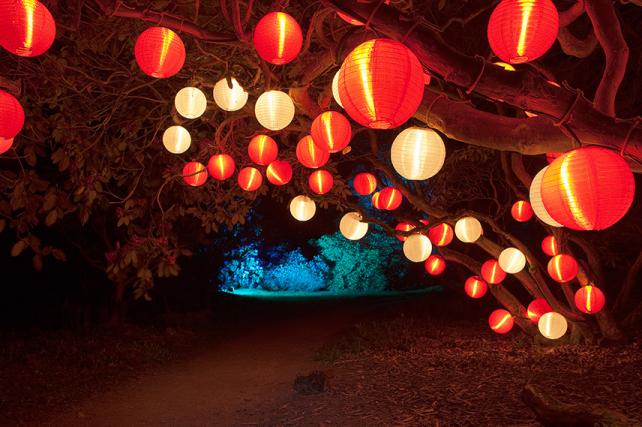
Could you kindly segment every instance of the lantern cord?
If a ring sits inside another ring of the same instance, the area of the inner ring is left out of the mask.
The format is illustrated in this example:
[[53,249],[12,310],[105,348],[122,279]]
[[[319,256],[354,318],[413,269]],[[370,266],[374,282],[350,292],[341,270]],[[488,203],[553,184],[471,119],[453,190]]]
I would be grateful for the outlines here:
[[627,133],[622,146],[620,153],[621,156],[624,157],[625,152],[631,136],[638,125],[640,121],[640,116],[639,116],[634,119],[634,120],[631,127],[630,128]]
[[405,43],[406,40],[420,23],[421,23],[421,20],[417,19],[413,23],[405,34],[400,41],[401,43]]
[[570,106],[566,113],[556,122],[554,124],[555,126],[560,127],[564,126],[568,120],[579,100],[582,95],[582,91],[578,88],[576,91],[576,96],[573,102]]
[[370,30],[370,23],[374,16],[377,12],[380,7],[385,1],[386,0],[380,0],[378,4],[374,7],[366,22],[365,23],[364,28],[368,30]]
[[163,12],[160,13],[159,21],[157,25],[160,26],[162,26],[162,22],[164,18],[165,13]]
[[178,31],[180,33],[182,33],[183,25],[185,21],[184,17],[183,19],[181,19],[180,25]]
[[433,107],[438,100],[442,98],[446,98],[446,97],[443,93],[439,93],[439,94],[429,105],[426,114],[426,119],[427,121],[429,117]]
[[480,71],[477,76],[476,78],[471,85],[465,92],[469,96],[474,90],[478,84],[481,79],[485,69],[486,64],[486,60],[483,57],[479,55],[475,55],[475,60],[477,60],[481,61],[481,66]]

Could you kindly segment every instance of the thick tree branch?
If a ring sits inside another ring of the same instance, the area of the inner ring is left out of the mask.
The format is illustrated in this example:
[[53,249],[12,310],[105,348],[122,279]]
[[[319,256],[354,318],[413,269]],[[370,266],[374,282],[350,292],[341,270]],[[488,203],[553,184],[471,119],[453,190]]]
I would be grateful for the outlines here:
[[563,51],[568,55],[580,58],[585,58],[592,54],[597,45],[597,39],[592,31],[583,39],[579,39],[572,34],[567,28],[560,28],[557,39]]
[[585,9],[584,4],[584,0],[578,0],[574,5],[563,11],[559,12],[559,25],[560,29],[566,27],[572,23],[584,13]]

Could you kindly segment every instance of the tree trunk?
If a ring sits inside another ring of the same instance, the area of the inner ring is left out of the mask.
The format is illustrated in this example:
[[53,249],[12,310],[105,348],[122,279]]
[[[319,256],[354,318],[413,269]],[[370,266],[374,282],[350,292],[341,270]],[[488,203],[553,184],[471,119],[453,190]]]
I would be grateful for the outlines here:
[[126,308],[124,297],[126,286],[125,280],[119,280],[114,283],[114,302],[111,315],[108,324],[112,326],[117,326],[123,323],[125,318]]

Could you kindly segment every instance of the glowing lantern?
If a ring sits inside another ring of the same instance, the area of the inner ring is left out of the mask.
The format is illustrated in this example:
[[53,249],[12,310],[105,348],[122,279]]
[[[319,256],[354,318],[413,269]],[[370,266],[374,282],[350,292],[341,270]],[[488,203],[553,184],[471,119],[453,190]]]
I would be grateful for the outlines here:
[[271,184],[279,186],[287,184],[291,180],[292,176],[292,168],[290,164],[286,161],[275,160],[268,165],[266,172],[266,176],[268,180]]
[[551,258],[548,263],[547,268],[549,274],[552,279],[560,283],[565,283],[571,281],[577,276],[578,270],[578,265],[575,259],[570,255],[564,254],[560,254]]
[[292,61],[299,53],[301,49],[303,40],[302,31],[298,23],[291,15],[281,12],[272,12],[267,14],[259,21],[254,30],[253,41],[256,50],[260,57],[271,64],[280,65],[286,64]]
[[42,54],[48,50],[54,41],[56,33],[56,24],[51,14],[45,5],[35,0],[5,0],[0,3],[0,16],[2,16],[2,23],[0,27],[0,45],[13,54],[24,57],[34,57]]
[[446,262],[441,256],[437,255],[430,255],[426,260],[424,264],[425,270],[431,275],[439,275],[443,273],[446,267]]
[[4,154],[5,153],[12,147],[14,140],[13,138],[8,139],[6,138],[0,137],[0,155]]
[[349,212],[344,215],[341,220],[339,226],[341,234],[348,240],[358,240],[364,237],[368,230],[368,223],[362,221],[362,216],[357,212]]
[[511,71],[512,72],[517,70],[511,65],[501,61],[496,61],[498,62],[493,62],[493,64],[498,66],[502,68],[507,71]]
[[327,193],[331,190],[334,181],[331,173],[325,170],[318,170],[311,173],[308,179],[308,183],[313,192],[317,194],[322,195]]
[[499,334],[504,334],[509,332],[512,328],[514,324],[514,319],[510,312],[504,309],[497,309],[490,314],[488,321],[490,328],[495,332]]
[[541,193],[541,188],[542,180],[548,168],[548,166],[538,172],[533,179],[530,188],[529,195],[531,206],[536,216],[543,222],[548,225],[555,227],[561,227],[562,225],[553,219],[549,214],[543,203]]
[[568,326],[567,322],[564,316],[556,312],[551,311],[542,315],[539,319],[538,324],[538,328],[540,332],[545,338],[552,339],[557,339],[561,337],[566,333]]
[[340,69],[335,74],[332,81],[332,91],[333,97],[336,103],[343,108],[343,105],[340,99],[338,82],[339,82]]
[[469,297],[477,299],[482,297],[486,294],[488,287],[487,283],[478,276],[471,276],[465,281],[464,288],[465,292]]
[[25,118],[24,111],[19,101],[12,95],[4,91],[0,90],[0,138],[12,139],[22,130]]
[[527,222],[532,218],[533,214],[533,210],[529,202],[521,200],[514,203],[511,209],[511,214],[514,219],[519,222]]
[[226,111],[237,111],[244,107],[247,102],[249,94],[244,89],[235,78],[230,78],[232,86],[230,89],[227,79],[222,79],[215,84],[213,91],[214,102],[222,109]]
[[473,243],[479,239],[483,233],[482,225],[476,218],[472,217],[463,217],[456,222],[455,227],[455,234],[459,240],[465,243]]
[[179,154],[183,153],[189,149],[191,144],[191,137],[188,131],[184,127],[180,126],[171,126],[164,131],[162,139],[164,147],[171,153],[175,154]]
[[189,162],[185,164],[182,171],[183,179],[185,183],[191,186],[196,187],[203,185],[206,181],[208,176],[206,166],[199,162]]
[[546,159],[549,164],[550,164],[556,159],[565,153],[561,152],[548,152],[550,153],[546,153]]
[[498,258],[498,262],[501,269],[507,273],[514,274],[518,273],[523,270],[526,264],[526,259],[524,254],[518,249],[513,247],[510,247],[503,250],[500,254]]
[[413,234],[404,241],[403,247],[403,251],[406,258],[413,262],[423,262],[430,256],[432,249],[432,245],[428,237],[422,234]]
[[309,168],[318,168],[326,164],[330,155],[328,151],[318,146],[310,135],[305,135],[298,143],[296,149],[296,154],[297,158],[302,165]]
[[577,308],[581,311],[588,314],[594,314],[602,310],[605,304],[605,297],[603,292],[598,288],[590,284],[579,289],[575,294],[574,300]]
[[205,112],[207,105],[207,100],[205,94],[200,89],[193,87],[185,87],[178,92],[175,97],[175,101],[174,101],[176,110],[182,117],[189,119],[194,119],[200,117]]
[[254,191],[258,189],[262,184],[263,179],[261,174],[259,170],[253,167],[245,167],[240,170],[237,179],[239,185],[243,190],[248,191]]
[[400,175],[409,180],[425,180],[435,175],[442,168],[445,158],[446,153],[445,146],[441,137],[434,130],[415,127],[410,127],[398,134],[391,147],[391,158],[393,166]]
[[530,303],[527,308],[527,315],[530,320],[535,323],[538,323],[540,317],[544,314],[552,311],[552,309],[544,298],[537,298]]
[[356,175],[353,181],[353,186],[356,192],[362,196],[366,196],[372,194],[375,190],[377,186],[377,180],[375,176],[369,173],[364,172]]
[[271,137],[264,135],[257,135],[252,138],[248,146],[248,155],[253,162],[259,165],[265,166],[277,159],[278,153],[278,145]]
[[341,151],[349,145],[352,134],[351,126],[347,118],[341,113],[333,111],[326,111],[316,117],[311,126],[311,135],[315,143],[320,147],[325,149],[331,153],[336,153]]
[[380,191],[376,192],[372,195],[372,204],[374,208],[379,210],[383,209],[383,206],[380,201]]
[[260,95],[255,104],[255,114],[258,121],[265,128],[275,131],[280,130],[288,126],[294,118],[295,112],[295,107],[292,100],[289,95],[281,91],[271,90]]
[[526,63],[534,60],[546,53],[556,40],[559,26],[557,10],[551,0],[502,0],[492,13],[489,21],[487,34],[490,46],[494,53],[504,61],[513,64]]
[[561,252],[559,246],[555,237],[551,235],[544,237],[541,245],[542,251],[547,255],[552,257],[557,255]]
[[542,200],[550,216],[566,227],[578,230],[601,230],[609,227],[617,222],[626,214],[634,198],[635,186],[633,175],[626,161],[618,154],[607,149],[595,146],[589,146],[570,151],[555,160],[548,168],[543,177],[541,187]]
[[501,269],[497,260],[492,259],[485,261],[482,266],[481,271],[482,276],[487,283],[492,284],[499,284],[504,280],[506,276],[506,272]]
[[340,70],[338,86],[340,98],[344,108],[351,118],[364,126],[375,129],[388,129],[400,126],[413,116],[420,104],[424,94],[424,80],[422,67],[416,56],[402,43],[388,39],[373,39],[358,46],[347,56]]
[[401,204],[403,200],[403,196],[399,190],[393,187],[384,187],[380,192],[379,198],[379,202],[382,209],[389,210],[394,210],[398,208]]
[[151,27],[141,33],[136,42],[135,47],[135,55],[137,64],[144,73],[153,77],[160,78],[168,78],[173,76],[179,72],[183,66],[186,56],[184,44],[178,35],[170,29],[163,27]]
[[[406,223],[404,222],[400,222],[402,223],[398,223],[394,230],[399,231],[406,232],[410,231],[416,227],[411,224]],[[407,238],[407,236],[399,235],[394,236],[399,240],[404,242]]]
[[226,154],[218,154],[211,156],[208,162],[208,169],[209,173],[214,179],[219,180],[225,180],[229,178],[233,175],[235,168],[235,163],[232,157]]
[[290,206],[290,211],[292,215],[296,220],[304,222],[310,220],[314,215],[316,211],[316,205],[314,201],[307,196],[303,195],[299,195],[292,199]]
[[433,227],[429,230],[428,236],[433,244],[439,247],[446,246],[452,242],[453,238],[453,230],[451,226],[445,223],[443,223]]

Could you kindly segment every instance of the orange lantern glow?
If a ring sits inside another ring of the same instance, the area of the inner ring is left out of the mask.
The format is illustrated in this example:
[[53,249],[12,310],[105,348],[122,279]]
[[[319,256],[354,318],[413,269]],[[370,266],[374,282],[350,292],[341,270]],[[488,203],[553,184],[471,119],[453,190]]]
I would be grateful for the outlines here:
[[426,260],[424,264],[425,270],[431,275],[439,275],[443,273],[446,267],[446,263],[444,259],[439,255],[433,255],[435,254],[429,256]]
[[317,170],[311,173],[308,180],[309,187],[317,194],[322,195],[327,193],[331,190],[334,181],[331,173],[325,170],[321,169],[322,170]]
[[372,204],[374,208],[380,210],[384,209],[382,204],[380,200],[380,191],[378,191],[372,194]]
[[542,251],[547,255],[552,257],[557,255],[560,253],[560,249],[558,243],[556,239],[553,235],[549,235],[544,238],[541,244]]
[[381,38],[368,41],[356,47],[346,58],[341,67],[339,77],[339,96],[345,110],[351,118],[364,126],[375,129],[388,129],[400,126],[413,116],[420,104],[424,94],[424,78],[422,66],[413,52],[400,42]]
[[541,316],[546,313],[554,311],[553,310],[544,298],[537,298],[530,303],[527,308],[527,316],[532,322],[537,324]]
[[504,334],[509,332],[512,328],[514,324],[514,320],[512,314],[506,310],[502,309],[497,309],[490,314],[488,321],[490,328],[495,332],[499,334]]
[[184,182],[190,186],[197,187],[202,185],[206,182],[208,175],[206,166],[199,162],[193,161],[194,162],[189,162],[184,165],[182,172]]
[[546,159],[549,164],[559,157],[565,153],[561,152],[548,152],[550,153],[546,153]]
[[208,162],[208,169],[209,173],[214,179],[219,180],[225,180],[229,178],[233,175],[235,168],[235,163],[232,157],[226,154],[218,154],[211,156]]
[[309,168],[318,168],[326,164],[330,155],[328,151],[318,146],[310,135],[307,135],[298,142],[296,149],[296,154],[297,158],[302,165]]
[[168,78],[173,76],[179,72],[184,65],[186,54],[184,45],[180,37],[173,30],[163,27],[151,27],[141,33],[136,42],[135,47],[135,55],[136,61],[142,71],[148,75],[157,78]]
[[547,268],[549,274],[552,279],[560,283],[565,283],[571,281],[577,276],[578,270],[578,264],[573,256],[565,254],[560,254],[551,258],[548,263]]
[[239,185],[243,190],[248,191],[254,191],[258,189],[262,184],[263,179],[261,174],[259,170],[253,167],[245,167],[240,170],[237,179]]
[[399,190],[393,187],[385,187],[380,191],[379,202],[384,210],[394,210],[398,208],[401,204],[403,200],[403,196]]
[[353,186],[356,192],[362,196],[366,196],[372,194],[375,190],[377,186],[377,180],[375,176],[369,173],[364,172],[356,175],[353,181]]
[[454,235],[452,227],[448,223],[443,223],[433,227],[429,231],[428,236],[434,245],[439,247],[446,246],[452,242]]
[[605,297],[603,292],[598,288],[592,285],[588,285],[580,288],[575,294],[574,300],[577,308],[581,311],[587,314],[595,314],[602,310],[605,304]]
[[45,5],[36,0],[8,0],[0,2],[0,16],[2,16],[2,25],[0,25],[0,45],[13,54],[25,57],[34,57],[45,53],[53,43],[56,33],[56,24],[51,14]]
[[12,95],[0,89],[0,138],[12,139],[22,130],[25,118],[24,111],[19,101]]
[[[410,231],[416,227],[411,224],[410,224],[404,222],[400,222],[402,223],[398,223],[394,230],[399,231],[406,232]],[[406,240],[408,236],[398,235],[394,236],[399,240],[401,241],[405,241]]]
[[482,276],[487,283],[492,284],[498,284],[502,282],[506,277],[506,273],[500,267],[498,261],[494,259],[490,259],[485,262],[482,266],[481,271]]
[[488,287],[487,283],[479,276],[471,276],[465,281],[464,288],[465,292],[469,297],[477,299],[482,297],[486,294]]
[[0,155],[4,154],[6,152],[12,147],[14,139],[12,138],[9,139],[7,138],[0,137]]
[[257,24],[254,30],[253,41],[256,50],[260,57],[271,64],[280,65],[286,64],[292,61],[299,53],[301,49],[303,40],[302,32],[301,28],[295,19],[289,14],[282,12],[272,12],[265,15]]
[[266,135],[255,135],[250,141],[248,148],[248,155],[253,162],[259,165],[265,166],[277,159],[278,153],[278,146],[275,140]]
[[516,221],[521,222],[527,222],[532,218],[533,214],[533,210],[529,202],[521,200],[514,203],[511,209],[511,214]]
[[347,118],[341,113],[333,111],[326,111],[316,117],[311,126],[311,135],[315,143],[320,147],[325,149],[331,153],[336,153],[341,151],[349,145],[352,134],[351,125]]
[[286,161],[275,160],[268,165],[266,172],[266,176],[268,180],[271,184],[279,186],[287,184],[291,180],[292,176],[292,168],[290,164]]

